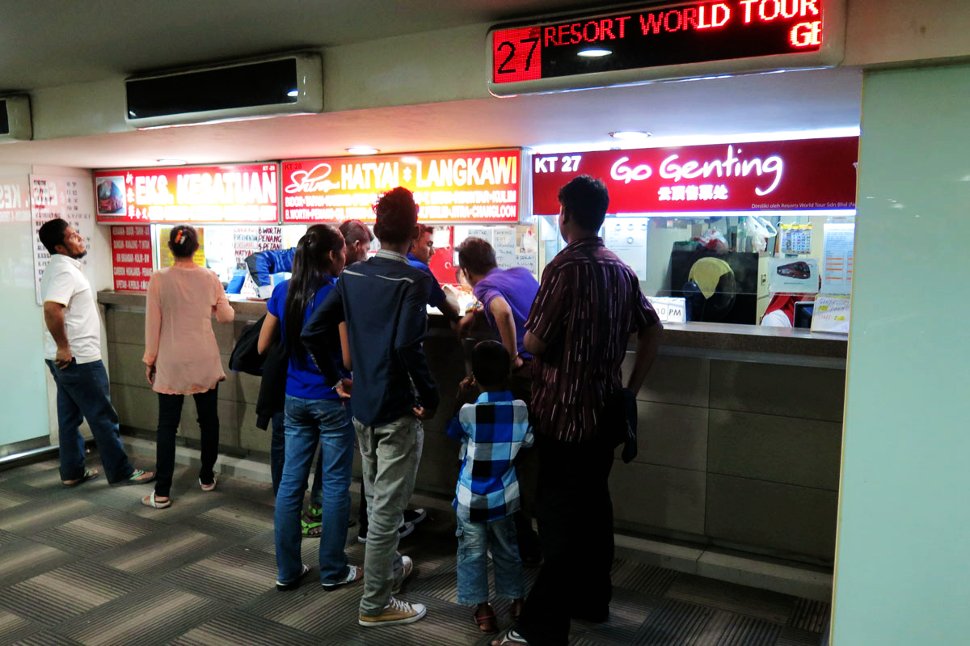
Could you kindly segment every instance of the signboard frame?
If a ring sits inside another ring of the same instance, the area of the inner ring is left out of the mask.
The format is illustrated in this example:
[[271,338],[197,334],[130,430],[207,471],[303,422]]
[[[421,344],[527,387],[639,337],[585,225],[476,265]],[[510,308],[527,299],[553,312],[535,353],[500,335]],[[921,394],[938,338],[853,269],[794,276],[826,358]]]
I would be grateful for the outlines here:
[[[621,5],[595,13],[566,13],[524,21],[499,24],[490,28],[485,40],[487,85],[490,93],[499,97],[522,94],[615,86],[662,80],[802,68],[834,67],[841,63],[844,56],[846,25],[846,0],[813,0],[821,5],[821,44],[813,51],[791,51],[775,54],[719,58],[689,62],[677,62],[611,69],[607,58],[585,59],[580,63],[591,71],[576,71],[555,76],[542,76],[544,28],[578,24],[580,41],[595,47],[599,41],[608,50],[611,34],[616,41],[620,30],[612,25],[607,31],[604,21],[615,21],[629,15],[631,20],[623,24],[631,28],[625,34],[641,28],[633,18],[663,11],[695,10],[693,22],[695,32],[699,32],[696,9],[723,5],[735,11],[777,0],[686,0],[653,4]],[[530,79],[499,81],[501,71],[520,78],[528,64]],[[562,34],[576,46],[574,32],[568,29]],[[583,26],[600,24],[600,30],[583,30]],[[556,37],[549,42],[561,47],[565,41]],[[708,24],[706,33],[718,32]],[[678,24],[686,24],[687,18],[678,18]],[[687,33],[689,28],[677,28]],[[745,37],[740,32],[738,41]]]

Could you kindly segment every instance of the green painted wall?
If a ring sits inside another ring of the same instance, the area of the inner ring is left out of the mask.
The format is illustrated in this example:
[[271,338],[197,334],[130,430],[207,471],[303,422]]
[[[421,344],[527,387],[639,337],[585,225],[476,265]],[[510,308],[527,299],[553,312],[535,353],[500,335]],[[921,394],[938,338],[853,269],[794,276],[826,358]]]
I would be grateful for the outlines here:
[[970,65],[867,72],[864,83],[852,318],[849,351],[832,643],[837,646],[966,644],[970,638],[970,204]]

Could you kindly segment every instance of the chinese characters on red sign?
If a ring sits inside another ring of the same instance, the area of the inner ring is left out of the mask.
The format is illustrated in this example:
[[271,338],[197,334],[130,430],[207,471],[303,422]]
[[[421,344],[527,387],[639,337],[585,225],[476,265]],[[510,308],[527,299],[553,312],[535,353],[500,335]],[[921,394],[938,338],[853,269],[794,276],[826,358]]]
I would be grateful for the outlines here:
[[277,163],[260,164],[154,169],[99,171],[94,174],[98,223],[239,222],[278,222],[278,208]]
[[603,180],[609,189],[610,199],[609,214],[631,214],[778,210],[850,210],[855,208],[856,172],[855,167],[858,157],[858,137],[732,144],[543,155],[533,158],[533,212],[541,216],[559,213],[557,194],[560,187],[575,176],[586,174]]
[[370,156],[365,158],[338,158],[282,161],[283,223],[338,222],[353,218],[368,222],[374,222],[372,206],[381,194],[397,186],[403,186],[413,191],[420,208],[419,218],[425,222],[453,223],[458,222],[516,222],[518,218],[519,184],[521,155],[519,150],[482,151]]
[[151,246],[150,227],[146,225],[128,225],[124,226],[111,226],[111,233],[114,291],[146,291],[148,282],[151,276],[153,267]]

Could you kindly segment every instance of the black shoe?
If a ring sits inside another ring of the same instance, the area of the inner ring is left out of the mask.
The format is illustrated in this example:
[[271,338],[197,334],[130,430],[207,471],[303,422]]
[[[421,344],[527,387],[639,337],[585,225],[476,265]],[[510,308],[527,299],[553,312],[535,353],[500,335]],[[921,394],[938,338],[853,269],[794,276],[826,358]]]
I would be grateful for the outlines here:
[[[399,539],[402,539],[410,535],[414,530],[414,525],[409,522],[405,522],[398,528]],[[365,530],[358,534],[357,541],[362,544],[366,544],[367,538],[367,531]]]

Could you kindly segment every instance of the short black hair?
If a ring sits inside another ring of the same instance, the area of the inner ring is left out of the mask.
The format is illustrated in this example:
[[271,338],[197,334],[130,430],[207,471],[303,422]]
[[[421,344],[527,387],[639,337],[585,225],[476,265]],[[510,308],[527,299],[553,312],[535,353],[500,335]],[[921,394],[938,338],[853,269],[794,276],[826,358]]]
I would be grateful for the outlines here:
[[187,225],[178,225],[170,231],[169,247],[173,255],[177,258],[191,258],[199,247],[198,234],[194,227]]
[[68,222],[60,218],[54,218],[44,223],[40,228],[38,232],[40,241],[51,255],[57,253],[54,247],[64,244],[64,235],[66,230],[70,225]]
[[599,230],[603,223],[609,204],[608,190],[603,182],[588,175],[582,175],[573,179],[561,188],[558,194],[558,199],[565,212],[584,230],[594,232]]
[[507,382],[511,368],[511,358],[506,348],[499,342],[492,340],[480,341],[473,347],[471,360],[473,375],[480,386],[485,390],[502,386]]
[[361,221],[357,219],[352,219],[344,221],[340,224],[339,229],[345,240],[347,245],[353,244],[359,241],[365,241],[369,244],[373,240],[373,236],[369,228]]
[[434,232],[434,226],[425,224],[419,224],[419,237],[425,234],[431,233],[432,235]]
[[399,186],[382,195],[373,208],[376,218],[374,233],[380,241],[392,244],[398,244],[411,241],[414,235],[419,207],[415,202],[411,191]]
[[460,244],[457,250],[459,267],[469,273],[484,275],[493,269],[497,267],[497,263],[494,249],[488,241],[477,237],[469,237]]

